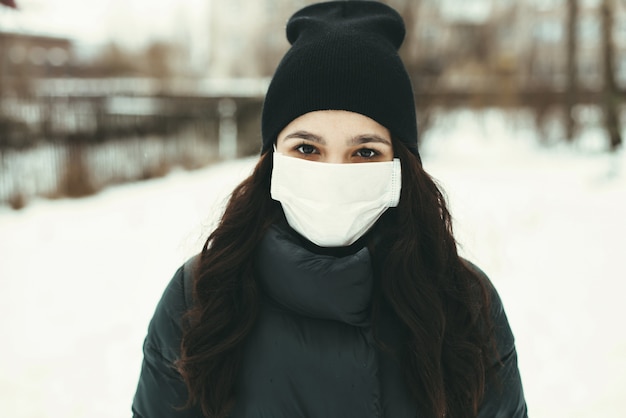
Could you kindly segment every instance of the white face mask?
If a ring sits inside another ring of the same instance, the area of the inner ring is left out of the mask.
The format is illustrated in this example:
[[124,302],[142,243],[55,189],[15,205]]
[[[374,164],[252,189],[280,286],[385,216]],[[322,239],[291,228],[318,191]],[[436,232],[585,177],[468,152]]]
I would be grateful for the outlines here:
[[401,187],[401,167],[399,158],[388,162],[355,163],[337,164],[314,162],[286,156],[274,151],[271,187],[271,197],[280,202],[289,225],[296,231],[318,246],[327,247],[347,246],[353,243],[367,232],[387,209],[398,205]]

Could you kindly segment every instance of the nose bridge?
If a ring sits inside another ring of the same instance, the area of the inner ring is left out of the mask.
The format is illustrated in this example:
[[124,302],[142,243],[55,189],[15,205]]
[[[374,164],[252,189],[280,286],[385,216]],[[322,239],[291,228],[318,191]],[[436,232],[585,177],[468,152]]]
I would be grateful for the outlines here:
[[326,157],[324,161],[324,162],[329,163],[331,163],[340,164],[349,162],[345,157],[344,155],[337,153],[329,153]]
[[341,146],[341,142],[338,138],[329,141],[326,147],[324,155],[324,162],[329,163],[341,164],[342,163],[348,163],[349,159],[346,155],[346,151],[344,147]]

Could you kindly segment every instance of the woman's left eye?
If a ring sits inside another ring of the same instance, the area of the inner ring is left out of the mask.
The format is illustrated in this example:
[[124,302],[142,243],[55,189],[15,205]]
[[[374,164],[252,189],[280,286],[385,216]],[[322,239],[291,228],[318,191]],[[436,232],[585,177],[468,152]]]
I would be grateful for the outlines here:
[[359,149],[356,153],[357,156],[363,158],[370,159],[368,158],[373,158],[378,155],[378,152],[372,149],[368,149],[364,148],[363,149]]
[[299,145],[295,148],[295,150],[302,154],[306,155],[310,155],[313,154],[317,151],[315,147],[312,145],[304,143]]

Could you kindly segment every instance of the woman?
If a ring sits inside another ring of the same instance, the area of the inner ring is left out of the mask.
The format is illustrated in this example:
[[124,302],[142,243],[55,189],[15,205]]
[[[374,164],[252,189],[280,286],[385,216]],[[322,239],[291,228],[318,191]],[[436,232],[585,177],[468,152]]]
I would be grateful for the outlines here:
[[191,275],[181,267],[166,290],[152,320],[144,346],[144,362],[133,406],[134,417],[482,417],[527,417],[512,333],[496,292],[483,272],[458,256],[449,215],[441,192],[423,169],[418,150],[414,100],[409,78],[397,53],[405,34],[401,16],[382,3],[366,1],[338,1],[312,5],[297,12],[287,24],[287,36],[292,45],[279,65],[268,90],[262,113],[262,155],[253,173],[234,190],[220,224],[209,237]]

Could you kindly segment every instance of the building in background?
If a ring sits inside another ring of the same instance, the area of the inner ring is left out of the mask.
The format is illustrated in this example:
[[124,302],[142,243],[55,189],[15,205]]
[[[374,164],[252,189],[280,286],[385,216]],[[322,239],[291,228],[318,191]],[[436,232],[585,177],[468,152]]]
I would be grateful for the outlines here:
[[66,38],[20,33],[14,33],[0,32],[0,79],[4,82],[9,84],[8,88],[13,83],[18,83],[22,80],[34,78],[61,77],[69,75],[74,54],[73,42]]

